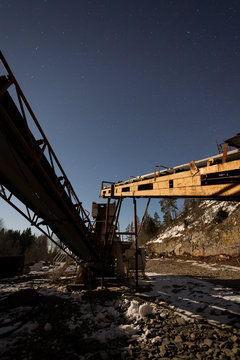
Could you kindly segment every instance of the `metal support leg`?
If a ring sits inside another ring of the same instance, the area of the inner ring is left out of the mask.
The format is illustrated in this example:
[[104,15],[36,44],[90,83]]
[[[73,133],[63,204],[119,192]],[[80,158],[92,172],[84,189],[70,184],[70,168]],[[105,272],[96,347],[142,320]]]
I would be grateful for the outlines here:
[[135,257],[136,275],[136,287],[138,287],[138,235],[137,218],[136,200],[137,199],[133,198],[134,212],[134,223],[135,241]]
[[138,227],[138,234],[139,234],[144,220],[148,209],[148,207],[150,203],[151,198],[149,198],[146,206],[144,214],[142,218],[142,220],[139,226]]
[[108,198],[107,203],[106,211],[105,224],[105,235],[104,246],[106,246],[108,242],[108,228],[109,216],[109,212],[110,198]]
[[224,148],[222,160],[222,164],[224,164],[226,162],[227,158],[228,144],[229,143],[225,143],[224,146]]

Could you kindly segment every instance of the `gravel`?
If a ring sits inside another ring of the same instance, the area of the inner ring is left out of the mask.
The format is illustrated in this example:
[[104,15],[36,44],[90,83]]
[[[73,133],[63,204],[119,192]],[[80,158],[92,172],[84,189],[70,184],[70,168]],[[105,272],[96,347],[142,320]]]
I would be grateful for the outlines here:
[[[26,276],[0,282],[0,331],[0,354],[1,360],[40,360],[55,358],[60,360],[111,359],[189,359],[208,360],[212,359],[229,360],[240,359],[240,329],[233,325],[211,323],[205,318],[188,318],[179,314],[177,307],[156,297],[147,297],[146,287],[136,291],[130,286],[115,286],[104,290],[84,291],[69,291],[66,283],[51,284],[47,274],[42,276],[36,275]],[[159,273],[194,277],[214,282],[235,281],[239,280],[239,272],[235,269],[216,264],[211,268],[203,263],[187,262],[181,259],[152,259],[147,262],[147,271]],[[179,290],[176,286],[176,296]],[[221,266],[221,271],[216,268]]]

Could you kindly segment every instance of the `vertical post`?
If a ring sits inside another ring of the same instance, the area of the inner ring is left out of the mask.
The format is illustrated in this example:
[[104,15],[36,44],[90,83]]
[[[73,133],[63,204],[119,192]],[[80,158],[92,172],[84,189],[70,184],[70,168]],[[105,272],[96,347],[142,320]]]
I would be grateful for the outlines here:
[[104,246],[106,246],[108,242],[108,233],[109,229],[108,228],[109,216],[109,212],[110,198],[108,198],[107,201],[106,213],[105,218],[105,233]]
[[119,198],[116,208],[116,210],[114,214],[113,220],[110,226],[111,236],[110,241],[111,246],[114,240],[116,230],[119,217],[121,208],[122,200],[122,198]]
[[225,143],[224,146],[224,148],[222,160],[222,164],[224,164],[226,162],[227,158],[228,144],[229,143]]
[[134,224],[135,242],[135,257],[136,275],[136,287],[138,287],[138,232],[137,221],[137,217],[136,200],[134,196],[133,200],[134,208]]
[[150,199],[149,197],[148,202],[146,206],[145,211],[140,224],[138,227],[138,234],[139,234],[144,220],[147,212],[148,208],[151,198]]
[[104,254],[104,258],[102,271],[101,285],[101,289],[103,289],[104,285],[104,275],[106,267],[106,263],[108,255],[108,242],[109,232],[108,225],[109,219],[109,215],[110,197],[109,199],[108,197],[107,202],[105,217],[105,226],[104,245],[104,249],[105,253]]

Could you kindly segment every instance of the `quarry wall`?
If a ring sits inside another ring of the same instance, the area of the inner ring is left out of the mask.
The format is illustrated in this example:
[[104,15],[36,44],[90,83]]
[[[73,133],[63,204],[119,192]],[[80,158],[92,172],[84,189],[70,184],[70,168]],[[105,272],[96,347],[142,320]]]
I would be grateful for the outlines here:
[[[165,232],[162,232],[157,239],[150,241],[146,246],[146,250],[149,257],[154,257],[174,255],[183,255],[185,254],[193,256],[214,256],[219,255],[236,256],[240,256],[240,206],[236,206],[236,209],[225,219],[220,220],[213,216],[214,210],[208,207],[207,211],[211,214],[209,223],[205,221],[206,213],[205,211],[196,223],[194,220],[194,216],[192,216],[192,221],[186,227],[186,223],[184,220],[176,225],[173,226],[172,229],[165,229]],[[177,233],[176,228],[181,229],[182,230]]]

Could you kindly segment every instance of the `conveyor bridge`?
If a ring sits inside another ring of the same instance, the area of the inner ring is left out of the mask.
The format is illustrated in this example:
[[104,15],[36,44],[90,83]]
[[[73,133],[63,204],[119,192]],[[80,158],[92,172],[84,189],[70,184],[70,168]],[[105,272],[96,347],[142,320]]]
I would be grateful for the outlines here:
[[[1,52],[0,58],[7,74],[0,77],[0,196],[10,204],[34,225],[54,241],[56,235],[61,242],[63,249],[67,248],[81,259],[88,261],[96,261],[98,257],[95,246],[92,225],[88,215],[82,206],[48,141],[22,91]],[[21,208],[15,198],[21,201],[25,208]]]
[[[161,169],[161,167],[155,167],[154,172],[144,175],[129,179],[125,181],[117,183],[102,183],[102,187],[100,193],[100,197],[105,198],[114,199],[130,197],[143,198],[162,198],[166,197],[179,198],[197,198],[217,200],[223,200],[240,201],[240,133],[233,137],[233,138],[226,140],[223,153],[205,159],[174,167]],[[236,150],[228,151],[229,145],[236,147]]]

